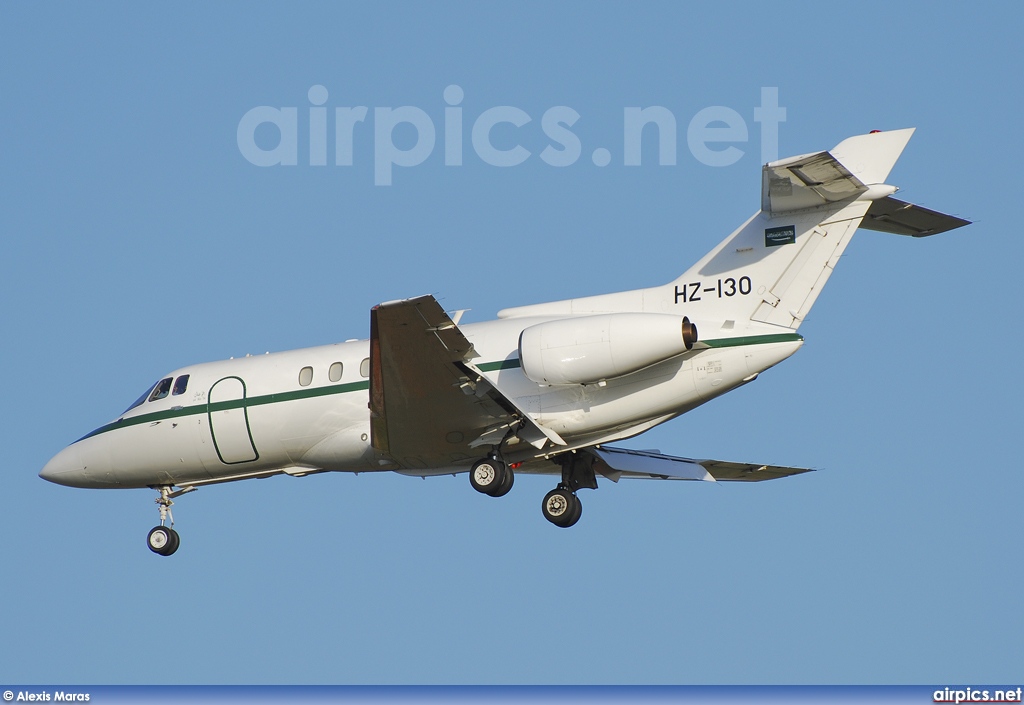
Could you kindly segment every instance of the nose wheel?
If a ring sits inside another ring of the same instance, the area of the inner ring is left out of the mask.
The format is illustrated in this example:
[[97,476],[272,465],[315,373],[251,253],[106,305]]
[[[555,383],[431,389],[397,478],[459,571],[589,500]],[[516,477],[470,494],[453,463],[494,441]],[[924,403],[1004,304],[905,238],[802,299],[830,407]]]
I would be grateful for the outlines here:
[[168,556],[174,553],[178,548],[180,544],[180,538],[177,532],[173,528],[162,526],[157,526],[150,531],[147,538],[147,544],[151,551],[160,555]]
[[[180,538],[178,534],[173,528],[174,522],[171,510],[174,498],[196,489],[195,487],[187,487],[177,491],[172,491],[170,486],[163,486],[159,488],[160,495],[155,501],[158,506],[160,515],[160,525],[153,528],[147,536],[147,544],[150,550],[159,555],[166,556],[172,555],[180,547]],[[166,527],[166,524],[169,519],[170,525]]]

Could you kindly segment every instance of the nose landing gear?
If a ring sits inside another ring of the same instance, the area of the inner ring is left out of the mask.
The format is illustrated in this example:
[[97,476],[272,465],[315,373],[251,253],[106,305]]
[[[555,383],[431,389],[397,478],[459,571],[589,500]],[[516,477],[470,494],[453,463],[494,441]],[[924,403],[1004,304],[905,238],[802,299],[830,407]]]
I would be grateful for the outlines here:
[[157,526],[150,531],[147,538],[147,544],[151,551],[160,555],[168,556],[174,553],[180,545],[180,538],[177,532],[173,528],[162,526]]
[[[180,545],[180,538],[177,532],[172,528],[174,524],[173,515],[170,508],[173,504],[172,499],[197,488],[187,487],[177,491],[172,491],[170,486],[159,486],[160,497],[155,500],[158,506],[160,515],[160,525],[150,531],[147,538],[147,544],[150,550],[159,555],[168,556],[174,554]],[[169,518],[171,526],[164,526]]]

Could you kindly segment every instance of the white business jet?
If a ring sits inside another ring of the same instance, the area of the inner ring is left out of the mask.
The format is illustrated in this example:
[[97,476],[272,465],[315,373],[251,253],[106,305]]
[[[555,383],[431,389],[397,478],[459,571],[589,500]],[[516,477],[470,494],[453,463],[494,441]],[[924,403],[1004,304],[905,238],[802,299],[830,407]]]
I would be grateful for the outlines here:
[[961,227],[969,222],[894,199],[886,178],[913,133],[913,128],[851,137],[832,149],[764,165],[760,210],[674,282],[644,289],[501,310],[494,321],[460,325],[461,311],[449,316],[431,295],[384,303],[370,310],[370,339],[190,366],[166,374],[121,415],[62,450],[46,464],[39,476],[54,483],[81,488],[151,488],[157,490],[160,524],[148,534],[148,547],[160,556],[175,553],[180,542],[170,509],[174,499],[205,485],[281,474],[387,471],[422,477],[467,472],[473,489],[495,498],[507,494],[517,473],[554,475],[559,483],[542,500],[542,515],[555,526],[570,527],[581,518],[580,488],[597,489],[597,477],[721,481],[762,481],[807,472],[805,468],[684,458],[606,445],[640,434],[748,382],[796,352],[804,340],[797,332],[858,226],[917,238]]

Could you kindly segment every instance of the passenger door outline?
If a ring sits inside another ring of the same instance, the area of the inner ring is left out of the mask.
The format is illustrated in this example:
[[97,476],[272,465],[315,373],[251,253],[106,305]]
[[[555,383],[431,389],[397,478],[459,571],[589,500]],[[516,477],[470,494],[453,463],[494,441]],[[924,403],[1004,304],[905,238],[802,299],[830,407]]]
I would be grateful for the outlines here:
[[246,385],[240,377],[230,376],[221,379],[214,383],[209,390],[207,402],[210,431],[214,447],[221,462],[228,465],[252,462],[259,458],[252,435],[248,419]]

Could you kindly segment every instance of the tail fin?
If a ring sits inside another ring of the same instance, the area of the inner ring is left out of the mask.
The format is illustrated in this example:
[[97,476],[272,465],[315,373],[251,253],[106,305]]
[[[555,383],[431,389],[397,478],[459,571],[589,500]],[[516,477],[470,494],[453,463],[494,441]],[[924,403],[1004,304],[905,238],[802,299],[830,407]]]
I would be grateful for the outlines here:
[[913,128],[851,137],[829,151],[803,155],[766,164],[763,169],[762,209],[674,283],[674,304],[686,304],[690,316],[729,328],[742,321],[753,321],[796,330],[807,315],[858,226],[924,236],[963,225],[969,222],[907,204],[890,197],[897,189],[884,183],[913,133]]
[[916,236],[928,235],[966,225],[967,221],[899,201],[890,196],[898,189],[884,183],[913,133],[913,128],[850,137],[829,151],[804,155],[765,164],[762,176],[762,208],[694,266],[667,286],[505,309],[499,312],[499,318],[558,315],[562,316],[629,311],[669,312],[688,315],[704,333],[768,324],[796,330],[807,315],[858,227]]

